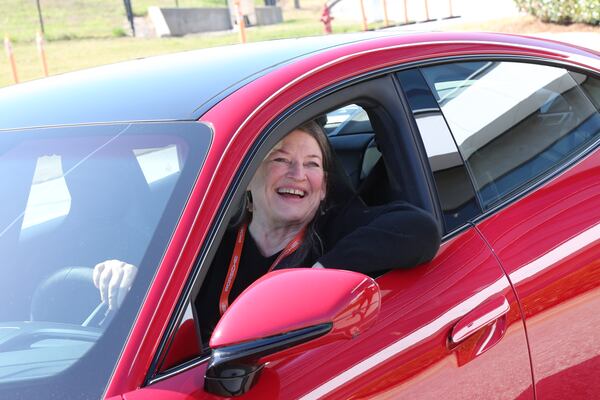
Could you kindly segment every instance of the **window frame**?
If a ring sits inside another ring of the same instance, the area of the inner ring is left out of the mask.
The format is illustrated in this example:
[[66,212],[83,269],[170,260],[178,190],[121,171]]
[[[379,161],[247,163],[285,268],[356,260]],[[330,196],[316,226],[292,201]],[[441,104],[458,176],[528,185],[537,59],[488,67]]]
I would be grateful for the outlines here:
[[[428,173],[422,169],[429,166],[421,141],[415,139],[414,132],[410,126],[411,118],[408,114],[398,91],[399,87],[389,68],[357,77],[328,87],[292,105],[284,112],[273,119],[269,126],[264,129],[244,158],[226,194],[198,256],[168,327],[161,341],[148,372],[143,386],[154,384],[174,375],[209,361],[210,353],[202,353],[192,359],[160,372],[161,363],[167,356],[168,351],[186,309],[191,303],[195,320],[197,315],[193,302],[198,295],[209,268],[227,228],[227,224],[235,212],[255,171],[271,148],[291,130],[305,121],[352,103],[357,104],[366,109],[371,120],[374,111],[377,120],[384,119],[373,125],[374,133],[390,140],[383,147],[394,150],[390,158],[394,164],[389,167],[400,171],[412,179],[411,186],[421,186],[413,192],[414,196],[411,200],[435,214],[437,207],[437,200],[432,197],[432,189]],[[386,135],[382,132],[404,132],[402,135]],[[407,165],[411,165],[414,172],[408,173]],[[396,111],[391,114],[388,110]],[[439,224],[441,220],[436,216]]]

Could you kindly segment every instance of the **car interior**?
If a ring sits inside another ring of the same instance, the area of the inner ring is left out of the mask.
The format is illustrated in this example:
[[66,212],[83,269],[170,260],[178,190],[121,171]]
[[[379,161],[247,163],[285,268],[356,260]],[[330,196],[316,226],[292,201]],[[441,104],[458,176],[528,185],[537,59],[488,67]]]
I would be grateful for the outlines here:
[[401,199],[401,190],[394,186],[393,182],[390,178],[381,152],[378,147],[374,131],[366,111],[361,107],[355,104],[351,104],[341,109],[349,111],[340,116],[339,109],[325,115],[323,126],[327,134],[336,157],[347,177],[343,178],[348,182],[354,193],[370,206],[385,204],[391,201]]
[[[7,207],[18,206],[20,210],[6,210],[2,225],[9,227],[4,231],[0,246],[16,246],[16,251],[2,252],[14,256],[6,261],[13,272],[4,277],[0,286],[2,298],[11,303],[12,307],[3,307],[0,313],[0,321],[46,321],[81,324],[101,301],[91,279],[93,266],[108,257],[140,264],[162,212],[180,174],[176,173],[151,182],[146,174],[151,170],[144,164],[144,154],[136,154],[141,146],[137,140],[122,140],[100,150],[94,150],[98,145],[97,140],[81,141],[76,148],[67,146],[69,142],[58,139],[45,141],[44,147],[29,151],[19,161],[21,174],[14,174],[11,197],[16,200],[8,202]],[[76,293],[79,300],[73,304],[72,297]],[[160,148],[152,148],[155,156]],[[18,214],[18,219],[9,223]]]

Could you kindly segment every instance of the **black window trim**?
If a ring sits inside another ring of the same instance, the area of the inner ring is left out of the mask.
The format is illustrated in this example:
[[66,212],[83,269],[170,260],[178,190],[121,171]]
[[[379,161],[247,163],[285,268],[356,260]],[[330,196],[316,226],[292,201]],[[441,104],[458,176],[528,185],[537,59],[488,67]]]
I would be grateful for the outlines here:
[[[430,167],[429,161],[426,166],[429,176],[432,195],[436,200],[438,212],[438,220],[441,220],[442,232],[442,242],[464,230],[469,227],[469,220],[451,230],[446,230],[446,223],[439,196],[439,193],[433,172]],[[424,110],[418,110],[425,112],[432,111],[440,114],[445,124],[448,132],[466,171],[474,194],[475,200],[480,212],[483,210],[478,193],[471,178],[469,169],[460,151],[457,143],[446,119],[436,99],[437,108],[432,108]],[[403,100],[408,108],[411,121],[412,133],[416,141],[421,143],[426,159],[427,155],[420,131],[416,122],[415,114],[412,110],[407,99],[397,74],[399,71],[395,71],[394,78],[397,83],[399,95]],[[415,69],[421,76],[424,82],[427,82],[421,71],[421,66],[417,66],[409,69]],[[431,90],[427,85],[427,89],[434,99],[436,98]],[[400,71],[409,70],[407,68]]]

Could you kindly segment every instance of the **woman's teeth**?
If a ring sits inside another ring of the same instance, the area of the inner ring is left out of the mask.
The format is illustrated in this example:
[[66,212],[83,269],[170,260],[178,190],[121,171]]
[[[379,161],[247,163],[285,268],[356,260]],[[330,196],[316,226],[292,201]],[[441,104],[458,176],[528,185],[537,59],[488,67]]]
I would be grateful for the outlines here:
[[278,194],[288,195],[293,195],[298,196],[302,198],[305,196],[305,192],[302,190],[290,188],[281,188],[277,190]]

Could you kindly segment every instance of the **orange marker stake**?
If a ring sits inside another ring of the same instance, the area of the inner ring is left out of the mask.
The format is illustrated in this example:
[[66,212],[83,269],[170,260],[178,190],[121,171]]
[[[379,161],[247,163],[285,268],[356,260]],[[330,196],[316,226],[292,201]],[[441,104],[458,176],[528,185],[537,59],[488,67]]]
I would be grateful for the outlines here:
[[15,83],[19,83],[17,69],[15,60],[11,43],[8,37],[5,37],[4,41],[5,49],[7,56],[9,59],[11,65],[13,77],[13,79]]
[[43,35],[39,32],[37,32],[36,39],[37,46],[38,52],[39,55],[42,63],[43,71],[45,77],[48,77],[48,69],[46,57],[44,47],[44,40]]
[[367,19],[366,16],[364,4],[364,0],[360,0],[360,6],[361,10],[363,27],[363,31],[367,31],[368,29]]
[[239,29],[240,31],[240,37],[241,43],[246,43],[246,39],[245,24],[244,17],[242,13],[240,0],[236,0],[235,3]]
[[382,0],[383,2],[384,21],[384,25],[385,27],[389,26],[389,22],[387,4],[387,0]]

